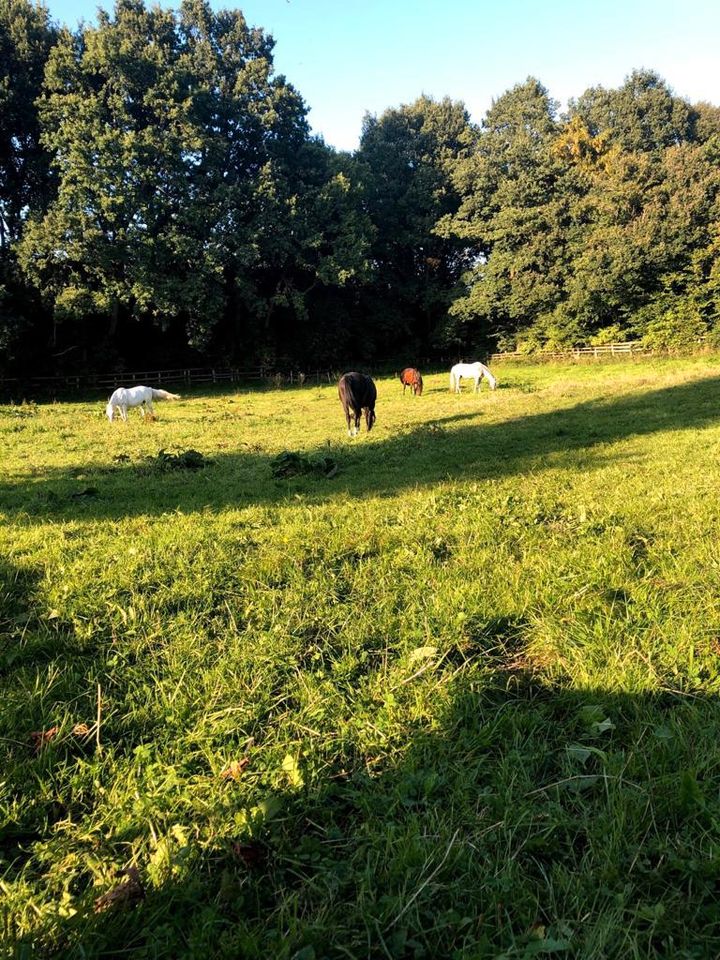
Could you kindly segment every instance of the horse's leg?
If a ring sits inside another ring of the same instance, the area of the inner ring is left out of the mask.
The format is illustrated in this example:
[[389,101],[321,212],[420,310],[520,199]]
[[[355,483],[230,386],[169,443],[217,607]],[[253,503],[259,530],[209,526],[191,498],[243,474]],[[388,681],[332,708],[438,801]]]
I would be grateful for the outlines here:
[[344,412],[346,419],[347,428],[349,437],[353,436],[351,425],[351,420],[350,405],[346,397],[342,397],[341,400]]
[[121,419],[125,422],[127,422],[127,406],[122,404],[119,408]]

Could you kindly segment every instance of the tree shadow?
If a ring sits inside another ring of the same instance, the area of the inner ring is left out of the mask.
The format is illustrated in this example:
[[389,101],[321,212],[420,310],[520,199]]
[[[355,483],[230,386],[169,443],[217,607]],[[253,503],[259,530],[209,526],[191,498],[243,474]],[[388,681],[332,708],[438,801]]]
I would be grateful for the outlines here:
[[[404,740],[378,767],[370,751],[350,757],[347,750],[326,750],[305,784],[271,790],[274,813],[227,840],[196,853],[178,849],[168,862],[166,880],[149,882],[145,863],[137,865],[145,897],[93,914],[91,890],[76,897],[78,913],[53,927],[52,937],[64,956],[224,956],[298,958],[384,957],[525,958],[548,954],[571,957],[711,957],[720,949],[718,928],[720,773],[717,762],[720,710],[717,698],[676,692],[622,693],[599,689],[574,690],[545,676],[523,648],[523,622],[514,618],[479,632],[470,642],[440,651],[423,677],[443,686],[443,709],[406,725]],[[400,707],[418,695],[410,662],[398,698]],[[387,704],[380,704],[376,723],[382,724]]]
[[[74,702],[82,710],[85,702],[93,699],[86,682],[78,683],[78,670],[84,675],[97,654],[97,644],[79,639],[72,624],[55,620],[50,622],[42,616],[41,589],[42,571],[19,566],[5,559],[0,559],[0,750],[0,767],[6,788],[14,783],[27,786],[50,774],[52,764],[46,749],[58,731],[58,726],[49,727],[45,721],[51,712],[47,701]],[[6,877],[15,875],[32,856],[31,845],[67,812],[60,803],[40,789],[44,797],[25,797],[21,819],[8,814],[12,807],[5,806],[0,817],[0,862]],[[45,693],[39,693],[36,678],[45,669],[52,675],[52,681]],[[72,669],[62,670],[57,665],[66,662],[72,664]]]
[[[155,461],[124,462],[106,466],[87,466],[79,482],[74,470],[45,471],[43,476],[29,481],[0,483],[0,508],[12,515],[25,514],[30,518],[65,519],[115,519],[127,516],[243,506],[258,503],[276,504],[298,495],[316,503],[339,496],[361,497],[392,496],[407,488],[419,488],[450,479],[497,479],[551,466],[577,468],[577,455],[583,456],[585,471],[604,464],[607,446],[634,436],[701,428],[716,422],[720,392],[720,378],[713,377],[629,396],[587,401],[561,409],[493,423],[482,423],[482,409],[401,428],[395,436],[378,441],[374,437],[322,447],[308,453],[335,458],[340,469],[330,480],[307,476],[279,480],[272,477],[272,454],[250,448],[234,453],[213,455],[213,463],[204,470],[169,471]],[[474,423],[457,428],[463,418]]]
[[[330,957],[467,958],[536,956],[701,958],[718,955],[720,775],[717,758],[720,718],[716,697],[702,693],[578,690],[534,660],[523,615],[497,612],[468,623],[458,643],[398,655],[392,696],[376,697],[361,662],[342,690],[348,716],[361,707],[380,732],[375,744],[327,732],[327,744],[310,743],[313,761],[302,783],[288,784],[269,769],[222,807],[238,829],[194,848],[171,833],[166,877],[150,877],[148,862],[137,863],[145,897],[98,914],[92,908],[99,891],[86,873],[70,890],[72,909],[42,922],[39,938],[46,953],[70,957],[157,956]],[[291,500],[295,492],[318,503],[339,495],[382,496],[452,478],[500,478],[551,465],[575,468],[580,453],[588,470],[607,461],[606,446],[630,437],[702,427],[715,422],[720,377],[489,425],[475,412],[424,424],[385,441],[334,447],[342,469],[333,479],[273,480],[270,455],[253,451],[222,456],[204,470],[172,472],[147,463],[120,463],[77,478],[64,470],[30,484],[1,484],[0,505],[10,514],[49,519],[97,519]],[[4,628],[15,640],[3,664],[16,711],[3,713],[8,738],[40,728],[45,712],[30,683],[34,664],[66,662],[58,699],[82,702],[84,715],[92,716],[95,672],[121,677],[126,663],[77,633],[75,624],[42,621],[36,608],[39,571],[24,573],[8,562],[0,570],[8,589]],[[55,767],[78,763],[79,794],[106,787],[100,755],[93,760],[93,744],[70,737],[68,716],[66,734],[37,753],[23,736],[5,748],[6,769],[13,759],[12,789],[25,798],[23,783],[52,784]],[[0,839],[0,851],[14,874],[20,872],[39,846],[35,869],[42,873],[42,850],[61,821],[82,823],[84,799],[73,809],[53,806],[52,791],[36,788],[37,795]],[[128,726],[107,724],[113,761],[140,746],[155,749],[149,721],[139,740]],[[134,836],[120,830],[78,847],[122,859]],[[170,807],[157,812],[157,820],[193,837],[193,818]],[[310,670],[324,637],[307,638],[300,670]],[[287,677],[278,681],[278,698],[291,712],[293,694]],[[716,674],[716,657],[706,655],[700,686]],[[381,732],[399,713],[404,719],[388,745]],[[244,816],[264,803],[276,808],[273,815]],[[36,955],[37,943],[18,944],[18,956]],[[19,723],[22,696],[28,712],[24,729]],[[643,542],[630,545],[641,559]]]

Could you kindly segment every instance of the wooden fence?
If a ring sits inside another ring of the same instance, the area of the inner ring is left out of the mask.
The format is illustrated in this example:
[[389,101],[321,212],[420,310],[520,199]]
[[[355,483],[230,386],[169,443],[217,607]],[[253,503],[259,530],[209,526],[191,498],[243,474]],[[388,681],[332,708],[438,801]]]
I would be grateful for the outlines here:
[[54,394],[99,391],[107,394],[120,385],[128,386],[140,384],[156,387],[171,385],[186,385],[218,383],[263,382],[270,384],[332,383],[339,375],[335,371],[317,370],[302,372],[291,369],[286,373],[277,372],[274,368],[259,367],[250,369],[230,368],[180,368],[165,370],[154,369],[129,372],[79,375],[73,374],[54,376],[37,376],[29,378],[0,378],[0,396],[15,396],[22,392],[36,393],[46,396]]
[[564,359],[594,357],[640,355],[647,355],[653,352],[639,341],[626,341],[595,346],[579,347],[563,351],[540,351],[530,354],[519,351],[492,354],[489,362],[500,362],[506,360],[525,360]]
[[[280,359],[272,366],[249,368],[228,367],[180,368],[161,370],[155,368],[141,371],[79,375],[41,376],[29,378],[0,378],[0,398],[24,399],[29,395],[50,396],[96,391],[106,395],[119,385],[143,384],[153,386],[261,382],[274,385],[313,383],[335,383],[343,369],[350,369],[352,365],[332,370],[313,370],[302,372],[292,368],[292,361]],[[530,354],[518,351],[492,354],[488,362],[493,364],[510,360],[519,360],[529,362],[558,359],[576,359],[648,355],[654,352],[638,341],[627,341],[594,346],[573,348],[565,351],[540,351]],[[439,363],[427,361],[427,367],[437,367]],[[455,361],[447,360],[448,367]]]

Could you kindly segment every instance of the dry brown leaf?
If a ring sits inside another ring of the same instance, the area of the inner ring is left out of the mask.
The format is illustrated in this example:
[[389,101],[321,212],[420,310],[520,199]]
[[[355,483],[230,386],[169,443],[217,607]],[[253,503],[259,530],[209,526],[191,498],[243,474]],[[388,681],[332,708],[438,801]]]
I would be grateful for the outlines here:
[[267,851],[263,844],[258,841],[234,842],[232,848],[233,853],[236,858],[241,861],[250,869],[260,867],[265,861],[267,857]]
[[243,757],[240,761],[234,760],[220,774],[220,778],[224,780],[231,780],[238,781],[241,777],[242,773],[246,769],[250,762],[249,757]]
[[91,732],[91,728],[87,724],[83,723],[77,723],[73,728],[72,732],[74,736],[80,737],[84,737],[88,736]]
[[59,731],[59,727],[56,725],[44,731],[35,731],[30,734],[30,740],[35,749],[36,753],[38,753],[56,736]]
[[133,866],[119,872],[126,877],[122,882],[95,900],[94,909],[96,913],[109,909],[120,908],[130,908],[135,906],[145,897],[145,891],[141,881],[138,869]]

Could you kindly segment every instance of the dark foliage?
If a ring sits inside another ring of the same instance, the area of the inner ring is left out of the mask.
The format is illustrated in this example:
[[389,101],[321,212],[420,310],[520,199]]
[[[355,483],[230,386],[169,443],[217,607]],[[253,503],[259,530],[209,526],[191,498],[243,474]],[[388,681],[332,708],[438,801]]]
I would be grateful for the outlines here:
[[206,0],[185,0],[177,11],[146,7],[144,0],[117,0],[114,11],[72,33],[51,24],[46,10],[25,0],[0,0],[0,374],[46,374],[205,364],[325,366],[464,357],[498,348],[574,345],[643,336],[652,347],[690,346],[717,326],[720,286],[720,109],[707,103],[691,106],[651,70],[634,71],[619,89],[590,88],[572,102],[565,117],[540,82],[532,77],[497,98],[480,127],[472,124],[462,103],[425,97],[366,120],[356,154],[339,153],[310,135],[302,96],[273,67],[273,37],[247,23],[240,11],[212,11]]

